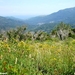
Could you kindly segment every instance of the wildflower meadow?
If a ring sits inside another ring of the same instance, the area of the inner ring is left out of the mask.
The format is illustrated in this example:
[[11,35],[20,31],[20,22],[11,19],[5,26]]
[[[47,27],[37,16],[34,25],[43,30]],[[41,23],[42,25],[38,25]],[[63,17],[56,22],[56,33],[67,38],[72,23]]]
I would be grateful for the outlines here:
[[33,41],[25,40],[27,41],[22,40],[24,41],[19,41],[14,39],[12,42],[8,41],[4,41],[0,40],[0,73],[7,73],[7,75],[74,75],[75,69],[75,39],[71,38],[69,38],[64,41],[58,40],[46,40],[41,42],[39,41]]

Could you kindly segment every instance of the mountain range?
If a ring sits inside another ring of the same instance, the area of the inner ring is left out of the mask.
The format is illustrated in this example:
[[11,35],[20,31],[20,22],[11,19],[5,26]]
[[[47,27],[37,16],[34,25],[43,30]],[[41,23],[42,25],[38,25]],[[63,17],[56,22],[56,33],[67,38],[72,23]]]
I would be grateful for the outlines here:
[[25,24],[25,22],[15,18],[11,17],[4,17],[0,16],[0,29],[6,29],[13,28],[17,26],[20,26]]
[[26,20],[22,20],[12,17],[6,17],[0,16],[0,29],[4,28],[3,29],[13,28],[17,26],[27,25],[29,30],[42,30],[46,31],[48,28],[48,32],[50,28],[51,31],[58,23],[62,22],[70,24],[72,27],[75,27],[75,7],[71,8],[69,8],[61,10],[60,10],[57,12],[55,12],[51,14],[43,16],[32,17],[32,18]]
[[34,17],[29,19],[25,21],[26,23],[34,25],[33,24],[37,25],[36,24],[50,23],[58,23],[62,21],[63,22],[71,24],[75,24],[75,7],[71,8],[69,8],[62,10],[57,11],[59,12],[55,12],[49,15],[43,16]]

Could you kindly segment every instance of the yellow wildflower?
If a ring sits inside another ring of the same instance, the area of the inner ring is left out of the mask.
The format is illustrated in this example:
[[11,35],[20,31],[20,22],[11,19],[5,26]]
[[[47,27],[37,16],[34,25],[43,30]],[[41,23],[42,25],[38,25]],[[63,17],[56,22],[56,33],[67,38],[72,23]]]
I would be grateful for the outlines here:
[[24,47],[25,45],[24,41],[22,41],[18,43],[18,47]]
[[57,60],[55,57],[53,60]]

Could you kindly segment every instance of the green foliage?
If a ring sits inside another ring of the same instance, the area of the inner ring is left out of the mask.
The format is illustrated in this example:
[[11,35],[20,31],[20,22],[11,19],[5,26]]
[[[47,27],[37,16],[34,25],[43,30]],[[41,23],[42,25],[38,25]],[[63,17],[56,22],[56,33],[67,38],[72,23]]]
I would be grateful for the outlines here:
[[[74,39],[71,37],[66,39],[62,41],[57,38],[58,37],[51,38],[51,33],[50,35],[45,32],[41,31],[35,32],[26,32],[26,27],[22,27],[24,26],[20,27],[19,27],[6,32],[7,34],[1,34],[1,38],[3,38],[4,36],[5,35],[5,37],[7,39],[0,39],[0,72],[5,73],[7,73],[9,75],[73,75],[75,71],[75,53],[74,55],[75,51],[75,39]],[[58,33],[56,32],[60,30],[70,30],[67,26],[62,23],[61,24],[60,22],[61,26],[59,25],[56,30],[53,30],[52,33],[53,35]]]
[[41,30],[45,32],[50,33],[57,24],[58,23],[45,23],[47,24],[43,24],[38,26],[34,29],[32,30],[37,31]]
[[19,41],[15,39],[14,38],[13,42],[9,41],[0,41],[0,72],[5,73],[7,73],[9,75],[73,75],[75,71],[75,53],[74,55],[75,51],[75,39],[69,38],[71,39],[68,39],[64,41],[59,41],[61,40],[56,41],[53,39],[54,40],[50,40],[42,41],[43,42],[37,41],[38,42],[34,41],[27,40],[25,41]]
[[0,16],[0,30],[3,29],[3,30],[7,30],[11,28],[16,28],[14,27],[25,25],[25,22],[18,19],[13,19],[5,17]]
[[57,35],[55,36],[59,37],[60,40],[63,40],[69,37],[69,35],[73,34],[72,33],[72,29],[71,31],[72,27],[71,29],[70,25],[66,24],[62,22],[60,23],[56,26],[54,30],[52,30],[51,34],[53,35]]
[[46,40],[50,38],[48,34],[47,33],[42,31],[38,31],[37,33],[36,31],[33,37],[35,40],[39,40],[42,41]]
[[11,30],[7,31],[7,35],[9,40],[16,39],[22,40],[24,37],[23,36],[25,35],[23,35],[26,29],[26,27],[24,26],[20,27],[19,27],[16,29]]
[[56,26],[56,30],[61,30],[59,29],[66,30],[71,30],[71,26],[68,24],[66,24],[62,22],[61,22]]

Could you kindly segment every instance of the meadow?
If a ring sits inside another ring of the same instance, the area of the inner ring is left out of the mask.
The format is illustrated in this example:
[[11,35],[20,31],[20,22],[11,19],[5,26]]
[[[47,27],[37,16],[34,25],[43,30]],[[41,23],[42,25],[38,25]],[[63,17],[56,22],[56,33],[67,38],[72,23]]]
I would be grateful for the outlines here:
[[26,40],[25,41],[23,40],[19,41],[15,39],[13,39],[12,43],[11,41],[5,40],[4,41],[0,40],[0,73],[7,73],[7,75],[74,75],[75,69],[75,39],[71,38],[69,38],[67,39],[62,41],[57,39],[46,40],[44,41],[40,41],[34,40],[36,41]]

